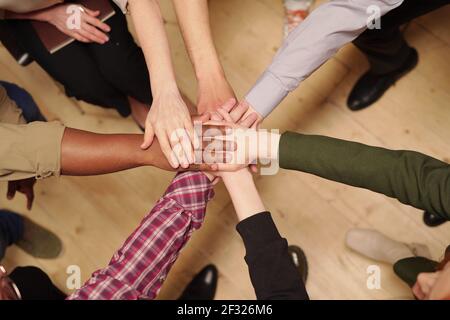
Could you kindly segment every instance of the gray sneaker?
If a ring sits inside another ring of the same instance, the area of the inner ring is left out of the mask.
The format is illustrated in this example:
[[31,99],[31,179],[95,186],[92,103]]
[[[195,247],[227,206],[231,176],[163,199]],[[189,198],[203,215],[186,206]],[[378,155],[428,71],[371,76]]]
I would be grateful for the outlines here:
[[58,236],[52,232],[29,219],[29,218],[22,216],[24,225],[24,232],[22,238],[14,244],[32,256],[37,258],[48,259],[52,259],[57,258],[60,254],[62,250],[62,243]]

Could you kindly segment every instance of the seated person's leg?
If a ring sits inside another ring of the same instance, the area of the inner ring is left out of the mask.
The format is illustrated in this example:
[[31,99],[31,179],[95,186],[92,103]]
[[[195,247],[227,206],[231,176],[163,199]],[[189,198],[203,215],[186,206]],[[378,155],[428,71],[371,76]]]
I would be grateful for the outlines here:
[[0,81],[0,85],[4,87],[10,99],[14,100],[18,107],[22,110],[24,118],[27,122],[42,121],[46,121],[45,117],[40,112],[39,108],[30,94],[24,89],[14,84],[4,81]]
[[23,233],[23,220],[21,216],[11,212],[4,210],[0,210],[0,261],[2,260],[5,254],[7,247],[18,241],[22,237]]
[[15,36],[22,46],[45,71],[52,77],[63,85],[68,96],[106,108],[115,108],[124,118],[130,114],[130,107],[126,96],[112,86],[103,76],[100,72],[96,62],[89,53],[85,44],[76,41],[53,54],[49,53],[40,40],[29,21],[17,21],[11,20],[10,23]]
[[129,31],[126,19],[122,12],[115,6],[116,10],[116,14],[105,22],[112,28],[108,35],[110,40],[103,45],[89,45],[89,50],[97,64],[101,73],[108,82],[125,95],[133,98],[149,106],[151,105],[153,99],[151,93],[149,75],[147,66],[144,55],[140,47],[138,47]]
[[56,258],[60,253],[62,249],[62,242],[55,234],[25,217],[19,214],[6,210],[0,210],[0,260],[2,259],[7,247],[13,244],[15,244],[30,255],[38,258],[49,259]]

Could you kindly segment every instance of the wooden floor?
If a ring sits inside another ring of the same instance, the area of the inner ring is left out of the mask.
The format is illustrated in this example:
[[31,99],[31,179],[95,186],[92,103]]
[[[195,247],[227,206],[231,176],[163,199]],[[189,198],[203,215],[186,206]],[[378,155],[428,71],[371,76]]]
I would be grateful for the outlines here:
[[[264,127],[327,135],[390,148],[418,150],[448,162],[450,158],[450,31],[450,8],[448,7],[411,22],[405,29],[407,41],[420,52],[419,66],[398,83],[373,107],[357,113],[350,112],[344,104],[354,81],[368,67],[364,58],[351,44],[345,47],[290,95],[264,123]],[[302,173],[282,171],[277,175],[257,178],[258,187],[267,206],[272,212],[281,233],[292,243],[303,247],[309,259],[310,272],[307,287],[312,299],[388,299],[411,298],[410,290],[393,274],[391,267],[382,264],[381,290],[368,290],[366,268],[373,262],[350,251],[344,245],[344,232],[353,227],[375,228],[399,240],[428,243],[435,258],[440,258],[444,248],[450,241],[450,224],[433,229],[428,228],[421,222],[421,212],[380,195],[335,183]],[[173,175],[153,168],[141,168],[111,175],[85,178],[66,177],[39,182],[36,187],[37,195],[33,211],[26,212],[23,196],[11,202],[6,200],[6,184],[0,184],[2,206],[21,212],[56,232],[64,241],[64,252],[57,260],[36,260],[14,246],[8,252],[4,263],[9,270],[18,265],[36,265],[47,271],[57,284],[64,290],[67,276],[66,269],[69,265],[81,266],[83,281],[95,270],[106,265],[112,255],[164,191]],[[283,9],[281,0],[210,0],[210,8],[213,31],[227,75],[238,96],[242,97],[270,61],[282,40]],[[206,264],[213,263],[219,267],[220,274],[217,299],[255,299],[244,260],[244,249],[235,227],[234,211],[224,186],[217,186],[215,199],[210,204],[205,225],[193,237],[172,270],[160,294],[161,299],[175,299],[193,275]],[[63,91],[35,64],[25,68],[20,67],[9,57],[4,48],[0,48],[0,79],[14,81],[29,90],[50,119],[59,119],[66,125],[99,132],[139,132],[131,119],[121,119],[117,114],[66,98]],[[163,5],[180,87],[195,101],[195,78],[185,52],[174,14],[169,1],[164,1]]]

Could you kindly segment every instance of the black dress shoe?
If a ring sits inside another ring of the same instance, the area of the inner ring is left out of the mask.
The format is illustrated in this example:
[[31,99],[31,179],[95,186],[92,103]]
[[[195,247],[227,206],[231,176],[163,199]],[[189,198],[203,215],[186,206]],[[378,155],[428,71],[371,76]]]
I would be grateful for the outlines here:
[[208,265],[199,272],[188,285],[185,289],[182,294],[179,298],[179,300],[213,300],[215,295],[217,285],[218,277],[218,272],[217,268],[213,265]]
[[363,109],[369,106],[381,98],[385,91],[399,79],[413,69],[418,64],[418,52],[412,47],[408,58],[402,67],[399,69],[384,75],[379,75],[375,74],[370,70],[363,75],[357,82],[353,88],[347,100],[347,105],[351,110],[355,111]]
[[448,220],[440,216],[425,211],[423,215],[423,220],[426,225],[430,227],[435,227],[441,225],[446,222],[448,221]]
[[288,251],[294,264],[297,268],[300,274],[304,284],[306,284],[307,279],[308,275],[308,265],[306,256],[304,252],[300,247],[293,245],[292,245],[288,247]]

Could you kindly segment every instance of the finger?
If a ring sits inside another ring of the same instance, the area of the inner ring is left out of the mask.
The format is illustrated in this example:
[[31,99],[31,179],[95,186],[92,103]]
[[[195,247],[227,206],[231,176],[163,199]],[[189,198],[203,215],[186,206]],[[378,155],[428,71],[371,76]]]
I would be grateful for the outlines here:
[[226,136],[228,127],[224,126],[208,125],[203,125],[202,130],[203,128],[203,139],[205,139],[221,136]]
[[233,123],[235,122],[230,115],[225,109],[219,108],[218,110],[217,108],[217,113],[221,115],[223,117],[224,121],[228,122]]
[[228,153],[224,152],[219,152],[211,151],[209,152],[205,152],[203,156],[203,163],[209,165],[218,164],[218,165],[227,163],[232,159],[232,155]]
[[253,164],[249,166],[251,171],[251,172],[256,173],[258,172],[257,166],[254,164]]
[[93,32],[92,27],[85,23],[82,25],[82,29],[76,31],[84,37],[93,42],[100,44],[104,44],[104,43],[103,39],[99,37]]
[[85,15],[84,17],[87,23],[105,32],[110,32],[111,30],[110,26],[103,22],[97,18],[93,17],[89,15]]
[[144,140],[141,146],[141,149],[145,150],[149,148],[153,141],[155,135],[153,127],[151,124],[147,123],[146,128],[145,126]]
[[33,188],[27,188],[24,193],[25,193],[27,200],[27,209],[30,210],[32,209],[32,207],[34,200],[34,192]]
[[[189,141],[191,144],[191,151],[193,147],[195,149],[201,148],[200,147],[200,138],[194,127],[192,122],[188,120],[188,121],[185,122],[185,129],[189,139]],[[192,154],[192,161],[194,160]]]
[[252,129],[256,129],[255,130],[259,129],[262,121],[258,116],[257,122],[256,120],[250,128]]
[[255,113],[250,113],[246,118],[241,120],[238,124],[244,127],[249,128],[253,126],[258,119],[258,115]]
[[12,181],[8,183],[7,195],[7,199],[10,200],[12,200],[15,196],[17,189],[17,183],[13,181]]
[[179,167],[179,163],[177,159],[172,150],[169,140],[169,138],[165,132],[166,131],[157,131],[156,134],[157,137],[162,151],[166,157],[172,167],[175,169]]
[[92,34],[104,44],[105,43],[108,41],[109,41],[109,37],[106,34],[95,27],[87,23],[84,23],[83,26],[84,30]]
[[217,164],[192,164],[186,169],[182,169],[178,171],[207,171],[205,172],[212,171],[217,171],[218,167]]
[[220,108],[225,110],[226,112],[230,112],[236,104],[236,99],[232,98],[228,100],[224,103],[224,104],[220,106]]
[[240,102],[230,113],[231,118],[232,116],[233,122],[236,122],[240,120],[247,111],[249,107],[247,104]]
[[71,36],[78,41],[85,43],[90,43],[91,41],[83,36],[77,32],[73,32]]
[[84,11],[88,14],[93,17],[98,17],[96,16],[100,15],[100,11],[97,10],[95,11],[85,7],[83,7]]
[[189,136],[185,130],[177,130],[178,142],[181,146],[181,150],[183,154],[181,158],[182,161],[181,164],[183,168],[187,168],[188,166],[194,162],[193,155],[193,151],[191,141]]
[[223,121],[223,117],[217,112],[213,112],[211,116],[211,120],[216,121]]

